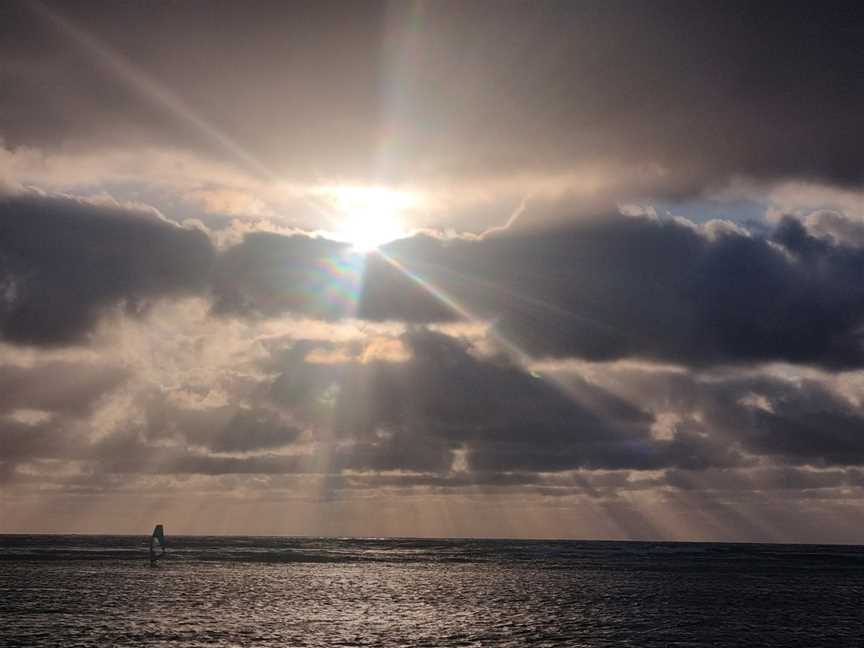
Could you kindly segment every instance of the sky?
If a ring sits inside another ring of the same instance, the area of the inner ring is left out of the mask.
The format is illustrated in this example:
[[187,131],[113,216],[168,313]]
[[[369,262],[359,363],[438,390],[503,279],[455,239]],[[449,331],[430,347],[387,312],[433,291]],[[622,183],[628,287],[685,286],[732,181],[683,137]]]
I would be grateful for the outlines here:
[[470,2],[9,1],[0,4],[0,532],[147,533],[157,521],[171,533],[635,539],[861,543],[864,537],[864,172],[860,115],[864,113],[864,10],[859,3],[624,1]]

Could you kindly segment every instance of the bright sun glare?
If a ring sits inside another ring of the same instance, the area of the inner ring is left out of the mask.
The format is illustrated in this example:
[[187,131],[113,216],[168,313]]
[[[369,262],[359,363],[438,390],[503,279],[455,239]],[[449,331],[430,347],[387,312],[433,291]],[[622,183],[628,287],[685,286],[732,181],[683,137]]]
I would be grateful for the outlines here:
[[356,251],[369,252],[393,240],[408,236],[401,217],[402,213],[416,202],[415,198],[410,194],[381,187],[336,187],[326,191],[341,219],[332,234],[336,239],[350,243]]

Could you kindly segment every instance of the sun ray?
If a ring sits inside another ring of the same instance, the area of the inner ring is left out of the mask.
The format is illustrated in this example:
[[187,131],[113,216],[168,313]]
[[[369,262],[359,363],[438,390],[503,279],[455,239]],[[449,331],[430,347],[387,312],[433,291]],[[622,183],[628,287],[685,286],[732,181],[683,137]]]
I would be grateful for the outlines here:
[[207,138],[221,147],[258,174],[268,179],[275,179],[276,174],[227,135],[202,118],[194,111],[181,98],[154,79],[149,77],[118,53],[110,48],[67,18],[60,15],[39,2],[33,2],[29,5],[40,15],[52,23],[70,42],[74,43],[99,63],[105,66],[116,76],[140,94],[191,126]]

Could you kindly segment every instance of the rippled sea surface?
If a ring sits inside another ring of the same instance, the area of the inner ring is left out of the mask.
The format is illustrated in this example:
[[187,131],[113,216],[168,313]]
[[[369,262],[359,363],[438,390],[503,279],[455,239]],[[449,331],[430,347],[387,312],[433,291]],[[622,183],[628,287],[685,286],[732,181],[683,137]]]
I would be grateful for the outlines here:
[[0,644],[11,646],[566,646],[571,647],[864,646],[864,547],[547,541],[169,537],[169,556],[155,568],[148,565],[145,537],[41,536],[0,536]]

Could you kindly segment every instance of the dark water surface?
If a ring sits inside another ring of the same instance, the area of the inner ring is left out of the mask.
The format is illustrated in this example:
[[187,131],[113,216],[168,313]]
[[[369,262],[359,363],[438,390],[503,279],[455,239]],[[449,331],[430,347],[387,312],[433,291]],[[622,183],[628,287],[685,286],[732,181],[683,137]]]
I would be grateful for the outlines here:
[[741,646],[864,647],[864,547],[551,541],[169,537],[169,557],[156,568],[148,567],[145,537],[48,536],[0,535],[0,646],[388,646],[430,646],[706,647]]

